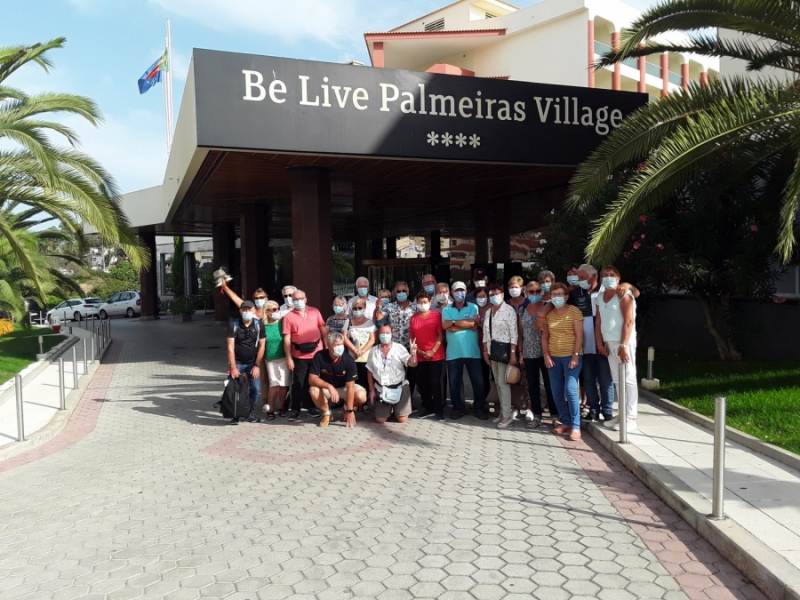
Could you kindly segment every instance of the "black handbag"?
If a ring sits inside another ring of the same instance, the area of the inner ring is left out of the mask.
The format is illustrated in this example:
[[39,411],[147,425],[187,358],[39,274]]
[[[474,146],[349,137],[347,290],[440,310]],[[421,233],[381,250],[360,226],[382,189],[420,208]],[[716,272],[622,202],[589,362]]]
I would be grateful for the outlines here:
[[501,342],[491,339],[492,333],[492,320],[493,312],[490,308],[489,326],[490,348],[489,356],[491,361],[506,364],[510,364],[511,348],[511,343],[505,342]]
[[309,353],[315,351],[319,344],[319,340],[312,342],[298,343],[292,342],[292,346],[297,350],[302,353]]

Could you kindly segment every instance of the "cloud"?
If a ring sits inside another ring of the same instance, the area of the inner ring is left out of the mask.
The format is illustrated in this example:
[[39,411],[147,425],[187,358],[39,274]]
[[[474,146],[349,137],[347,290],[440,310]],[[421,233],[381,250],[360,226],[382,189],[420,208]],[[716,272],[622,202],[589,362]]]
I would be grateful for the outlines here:
[[150,4],[156,5],[172,14],[177,14],[200,23],[212,29],[225,32],[242,31],[279,38],[284,41],[295,43],[301,40],[312,39],[337,47],[350,46],[359,40],[363,32],[382,24],[394,22],[400,14],[394,3],[377,3],[373,0],[302,0],[285,3],[268,0],[149,0]]

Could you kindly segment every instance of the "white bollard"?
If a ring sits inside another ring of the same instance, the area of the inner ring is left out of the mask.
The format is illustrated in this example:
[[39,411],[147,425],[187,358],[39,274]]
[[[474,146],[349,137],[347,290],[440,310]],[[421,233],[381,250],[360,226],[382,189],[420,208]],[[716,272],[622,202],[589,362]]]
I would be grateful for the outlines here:
[[626,385],[626,375],[627,367],[626,363],[621,362],[619,366],[618,394],[619,404],[619,443],[624,444],[628,443],[627,434]]
[[711,519],[720,520],[725,519],[724,510],[724,482],[725,460],[726,426],[726,397],[716,397],[715,402],[714,442],[713,485],[712,508]]

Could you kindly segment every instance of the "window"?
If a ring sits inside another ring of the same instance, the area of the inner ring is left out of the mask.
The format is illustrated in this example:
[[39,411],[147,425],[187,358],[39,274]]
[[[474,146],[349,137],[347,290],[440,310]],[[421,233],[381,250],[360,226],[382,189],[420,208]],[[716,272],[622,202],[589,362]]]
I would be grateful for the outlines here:
[[74,301],[70,301],[69,304],[71,306],[77,306],[83,303],[82,302],[81,300],[72,300]]
[[445,26],[445,22],[444,17],[435,21],[430,22],[424,25],[424,31],[439,31],[444,30]]
[[68,305],[68,303],[67,302],[63,302],[56,306],[56,309],[62,309],[67,307]]
[[498,16],[487,12],[485,14],[485,18],[488,19],[495,18]]
[[113,303],[119,301],[120,297],[120,294],[116,294],[110,298],[109,303]]

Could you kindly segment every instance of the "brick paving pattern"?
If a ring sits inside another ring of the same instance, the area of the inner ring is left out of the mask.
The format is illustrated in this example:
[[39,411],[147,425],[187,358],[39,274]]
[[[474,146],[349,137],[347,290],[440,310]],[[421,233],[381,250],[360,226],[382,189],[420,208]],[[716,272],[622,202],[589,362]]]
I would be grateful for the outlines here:
[[378,426],[361,418],[355,431],[336,424],[322,431],[309,420],[228,426],[210,407],[221,396],[224,365],[224,331],[203,322],[190,325],[117,320],[111,362],[102,367],[65,431],[47,445],[0,466],[0,599],[136,598],[327,599],[376,598],[383,600],[429,598],[477,600],[587,598],[761,598],[750,584],[629,473],[592,441],[565,444],[546,430],[498,429],[472,419],[443,423],[424,421]]

